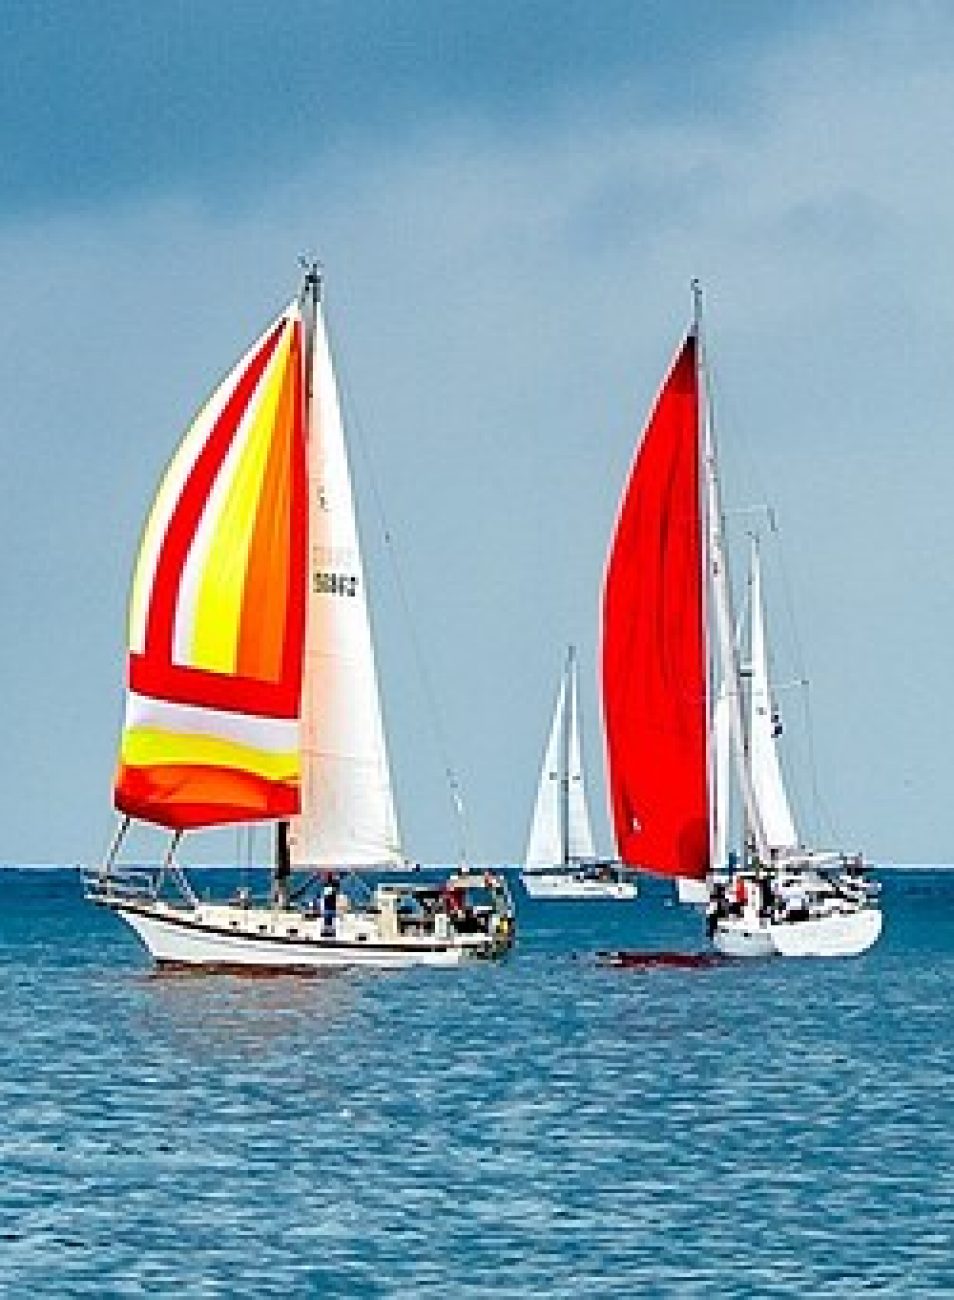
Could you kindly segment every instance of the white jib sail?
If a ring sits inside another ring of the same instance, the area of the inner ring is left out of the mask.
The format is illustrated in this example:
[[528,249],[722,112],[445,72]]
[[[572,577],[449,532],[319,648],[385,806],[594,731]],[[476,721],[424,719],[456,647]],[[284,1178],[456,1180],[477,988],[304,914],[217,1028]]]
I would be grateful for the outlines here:
[[757,544],[753,541],[751,565],[750,634],[750,673],[749,747],[753,785],[767,844],[770,849],[782,850],[796,848],[798,841],[793,816],[783,780],[776,743],[777,719],[771,698],[761,588],[761,573]]
[[715,796],[714,801],[714,826],[712,868],[718,871],[724,870],[728,862],[730,806],[731,732],[731,722],[727,686],[723,680],[715,702],[712,725],[713,735]]
[[571,861],[586,861],[595,859],[594,839],[587,805],[583,769],[578,696],[578,675],[576,657],[571,653],[568,666],[569,688],[569,704],[567,762],[567,854]]
[[525,867],[540,869],[554,866],[563,862],[563,839],[561,829],[561,794],[560,755],[563,732],[566,695],[566,675],[562,674],[556,704],[541,771],[525,859]]
[[302,758],[302,814],[291,823],[292,862],[296,867],[394,865],[403,862],[383,725],[365,581],[338,392],[320,303],[317,309],[311,371],[312,388],[308,448],[308,499],[309,559],[301,734]]
[[702,422],[707,532],[707,560],[711,581],[714,617],[709,624],[710,636],[714,629],[719,652],[718,659],[726,686],[726,699],[738,785],[747,824],[760,852],[767,854],[768,847],[762,822],[761,810],[755,795],[743,717],[740,685],[741,676],[735,640],[727,554],[722,533],[722,509],[715,438],[707,389],[703,401]]

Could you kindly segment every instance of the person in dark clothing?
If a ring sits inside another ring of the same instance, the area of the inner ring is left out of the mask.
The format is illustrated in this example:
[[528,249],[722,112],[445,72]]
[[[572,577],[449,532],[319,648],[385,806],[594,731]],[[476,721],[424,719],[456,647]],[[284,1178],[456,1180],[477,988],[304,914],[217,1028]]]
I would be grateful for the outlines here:
[[322,907],[322,937],[334,937],[338,896],[338,880],[332,873],[328,873],[325,878],[325,882],[323,886],[321,899]]

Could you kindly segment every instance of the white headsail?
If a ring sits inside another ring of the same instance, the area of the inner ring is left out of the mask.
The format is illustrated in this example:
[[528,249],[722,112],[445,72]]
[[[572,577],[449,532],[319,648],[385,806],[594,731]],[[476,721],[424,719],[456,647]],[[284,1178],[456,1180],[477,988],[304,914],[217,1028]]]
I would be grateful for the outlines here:
[[312,395],[308,450],[308,584],[302,710],[302,813],[291,825],[292,861],[296,867],[389,865],[403,862],[386,746],[363,567],[338,393],[320,302],[317,309],[311,372]]
[[718,871],[724,870],[728,862],[730,810],[731,724],[727,686],[724,680],[719,689],[714,706],[712,719],[714,770],[714,801],[712,867]]
[[782,775],[776,743],[778,730],[777,716],[771,697],[761,587],[761,571],[757,542],[753,538],[750,585],[750,680],[749,747],[753,786],[768,849],[783,850],[797,848],[798,838]]
[[[767,846],[760,808],[755,794],[742,711],[741,680],[738,651],[734,634],[728,559],[722,531],[723,517],[715,440],[707,376],[703,366],[703,374],[706,378],[702,415],[702,425],[707,537],[707,558],[710,577],[718,660],[726,687],[726,706],[729,716],[730,732],[740,795],[748,828],[760,852],[766,852]],[[698,329],[699,300],[697,296],[696,307]]]
[[541,770],[525,861],[527,867],[550,867],[563,861],[563,839],[561,827],[561,756],[567,684],[565,675],[561,675],[556,704]]

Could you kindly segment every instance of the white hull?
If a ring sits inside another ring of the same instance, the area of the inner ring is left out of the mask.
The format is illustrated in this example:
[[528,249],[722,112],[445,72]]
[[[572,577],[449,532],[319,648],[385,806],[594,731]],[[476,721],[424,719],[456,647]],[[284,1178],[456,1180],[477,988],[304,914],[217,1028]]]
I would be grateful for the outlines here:
[[200,905],[195,908],[175,907],[163,902],[112,905],[137,934],[157,964],[168,967],[229,970],[306,972],[351,967],[398,969],[414,966],[454,967],[469,959],[491,956],[502,950],[483,934],[411,935],[406,934],[382,935],[373,915],[357,912],[340,916],[333,936],[324,935],[320,918],[304,918],[300,913],[225,905]]
[[712,937],[713,946],[724,956],[746,958],[764,958],[769,956],[831,958],[850,957],[862,954],[874,945],[882,931],[883,915],[877,908],[865,907],[854,911],[836,912],[794,921],[774,921],[746,916],[721,918]]
[[776,951],[772,938],[770,925],[755,919],[733,917],[721,919],[712,937],[713,946],[722,955],[735,958],[767,958],[775,955]]
[[568,872],[551,872],[537,873],[524,871],[521,875],[522,882],[529,896],[535,899],[596,900],[634,900],[638,895],[638,887],[635,881],[610,879],[602,880],[581,876]]
[[837,913],[801,921],[777,923],[771,926],[773,946],[780,955],[788,957],[847,957],[859,955],[869,949],[877,940],[882,930],[883,920],[881,911],[876,908],[867,907],[853,912]]

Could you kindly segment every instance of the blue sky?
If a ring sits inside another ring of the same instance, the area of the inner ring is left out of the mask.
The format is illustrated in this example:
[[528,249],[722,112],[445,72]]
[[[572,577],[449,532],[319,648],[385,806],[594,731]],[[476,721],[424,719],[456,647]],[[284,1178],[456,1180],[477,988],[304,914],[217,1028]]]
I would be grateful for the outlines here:
[[416,130],[446,120],[480,118],[502,132],[529,124],[575,96],[625,89],[646,115],[723,114],[741,108],[745,64],[764,44],[825,10],[822,5],[768,6],[752,0],[715,6],[700,0],[673,6],[603,0],[593,3],[540,0],[408,3],[287,0],[278,10],[269,3],[127,3],[111,0],[85,5],[41,1],[5,8],[0,23],[4,64],[0,95],[0,143],[4,159],[0,201],[5,216],[86,208],[167,191],[191,194],[213,204],[235,200],[244,183],[268,184],[297,161],[337,162],[346,148],[373,152],[402,145]]
[[806,827],[891,860],[951,860],[954,844],[946,759],[954,721],[946,650],[953,637],[951,478],[954,197],[946,156],[954,125],[953,18],[944,4],[138,4],[5,6],[0,21],[0,266],[6,310],[0,322],[0,426],[5,464],[0,519],[5,636],[0,641],[6,744],[0,751],[4,812],[0,859],[76,861],[97,855],[110,834],[109,786],[121,708],[126,593],[139,530],[158,475],[196,405],[295,287],[298,252],[316,250],[327,267],[329,313],[355,434],[353,457],[400,810],[410,852],[435,860],[455,851],[441,766],[370,488],[369,462],[382,495],[454,764],[465,789],[475,856],[510,861],[521,855],[558,669],[568,640],[581,647],[592,801],[607,848],[594,664],[598,587],[616,500],[650,399],[688,317],[688,280],[704,279],[729,505],[772,501],[781,523],[782,551],[766,560],[779,678],[810,673],[817,778],[830,819],[815,816],[796,695],[782,699]]

